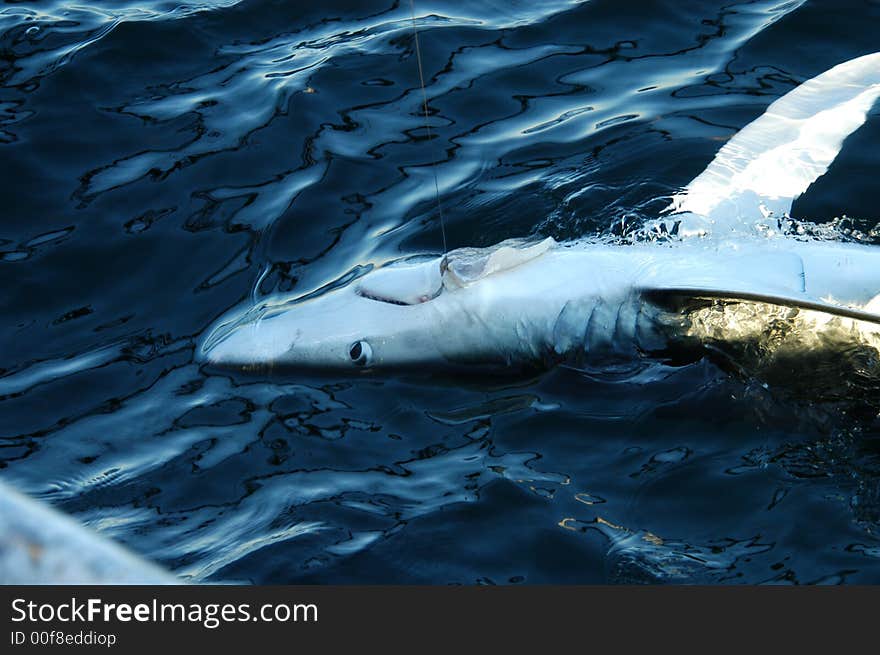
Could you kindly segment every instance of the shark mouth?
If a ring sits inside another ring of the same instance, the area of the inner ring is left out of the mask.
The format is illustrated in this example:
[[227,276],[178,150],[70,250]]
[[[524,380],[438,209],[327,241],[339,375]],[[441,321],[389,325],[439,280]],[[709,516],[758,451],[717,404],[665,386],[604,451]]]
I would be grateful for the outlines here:
[[437,258],[433,259],[416,263],[395,263],[373,271],[359,280],[355,290],[356,294],[367,299],[402,306],[418,305],[436,298],[443,289],[440,267]]
[[358,296],[374,301],[400,306],[410,306],[424,302],[433,299],[436,295],[432,297],[422,296],[418,298],[415,302],[409,302],[399,299],[380,295],[366,290],[362,288],[358,288],[356,292]]
[[359,296],[375,301],[402,306],[417,305],[435,299],[446,289],[452,290],[471,285],[488,276],[514,268],[541,256],[557,244],[551,237],[539,242],[522,239],[511,239],[487,248],[462,248],[449,252],[441,258],[415,263],[397,263],[378,269],[361,279],[356,291]]

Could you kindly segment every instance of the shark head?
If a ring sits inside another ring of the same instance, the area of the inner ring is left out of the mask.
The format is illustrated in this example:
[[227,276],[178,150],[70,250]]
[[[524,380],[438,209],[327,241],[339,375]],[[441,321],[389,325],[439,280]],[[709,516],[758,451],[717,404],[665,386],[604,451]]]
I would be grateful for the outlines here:
[[[399,260],[352,279],[344,277],[324,289],[295,299],[269,298],[261,304],[231,311],[207,331],[196,353],[200,360],[215,366],[254,369],[275,367],[335,371],[429,367],[507,367],[519,359],[540,358],[550,311],[538,311],[538,302],[523,304],[525,265],[543,255],[554,245],[551,238],[535,245],[512,241],[487,249],[467,248],[425,260]],[[538,318],[531,321],[530,311]]]
[[391,265],[370,272],[346,284],[294,300],[272,299],[258,306],[237,310],[224,317],[209,331],[198,349],[201,360],[214,365],[245,368],[278,367],[351,371],[367,369],[415,366],[442,358],[438,344],[438,325],[443,320],[433,301],[441,291],[441,260],[436,258],[425,262]]

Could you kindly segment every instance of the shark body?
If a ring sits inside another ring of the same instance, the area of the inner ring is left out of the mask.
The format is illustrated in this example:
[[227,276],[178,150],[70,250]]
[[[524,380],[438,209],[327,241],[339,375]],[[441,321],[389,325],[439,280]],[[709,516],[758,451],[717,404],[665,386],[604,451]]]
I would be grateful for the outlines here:
[[[507,241],[490,248],[463,248],[439,257],[401,259],[321,293],[302,297],[277,297],[234,309],[207,331],[197,351],[201,360],[217,366],[312,368],[326,370],[391,369],[438,367],[500,369],[600,362],[664,352],[672,342],[685,338],[702,343],[742,332],[743,325],[709,324],[693,312],[714,305],[750,304],[790,310],[786,316],[812,317],[819,330],[833,326],[836,334],[880,345],[880,247],[783,236],[773,228],[789,212],[793,200],[827,170],[848,135],[862,124],[880,93],[880,52],[842,63],[775,101],[763,115],[734,136],[701,175],[690,183],[652,227],[675,225],[676,238],[627,244]],[[767,327],[754,319],[752,329],[758,333]],[[770,227],[760,234],[754,226]]]

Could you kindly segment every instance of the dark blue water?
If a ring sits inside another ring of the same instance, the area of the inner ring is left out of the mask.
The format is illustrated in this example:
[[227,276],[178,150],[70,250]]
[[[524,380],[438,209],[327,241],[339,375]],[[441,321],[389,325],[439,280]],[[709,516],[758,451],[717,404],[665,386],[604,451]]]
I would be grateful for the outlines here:
[[[441,251],[431,163],[435,162],[450,248],[536,234],[568,239],[612,232],[657,215],[667,196],[699,173],[726,139],[798,83],[842,61],[876,50],[880,3],[875,1],[631,2],[415,0],[426,79],[430,130],[424,127],[409,3],[328,0],[317,4],[262,0],[21,2],[0,3],[0,217],[0,476],[183,575],[198,581],[504,583],[579,582],[880,583],[880,421],[872,404],[821,401],[701,362],[599,377],[561,368],[528,380],[261,377],[203,372],[193,361],[194,344],[211,321],[242,300],[284,290],[307,293],[355,266],[404,254]],[[876,199],[880,113],[877,107],[829,171],[794,207],[796,217],[832,225],[844,237],[880,242]]]

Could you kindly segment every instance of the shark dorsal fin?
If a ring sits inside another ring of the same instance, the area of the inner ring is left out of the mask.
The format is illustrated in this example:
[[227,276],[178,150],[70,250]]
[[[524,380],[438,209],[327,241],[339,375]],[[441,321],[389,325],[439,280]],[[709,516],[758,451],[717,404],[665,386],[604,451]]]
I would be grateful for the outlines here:
[[722,148],[707,168],[676,196],[667,210],[679,224],[678,233],[683,235],[736,230],[753,225],[770,214],[780,217],[788,214],[795,199],[826,171],[839,152],[846,137],[860,127],[880,94],[880,53],[873,53],[840,64],[800,85],[771,104],[765,113],[734,135]]
[[538,242],[521,239],[508,239],[494,246],[485,248],[461,248],[450,252],[442,259],[440,267],[444,287],[450,289],[460,288],[496,273],[514,268],[543,255],[557,243],[551,236]]

